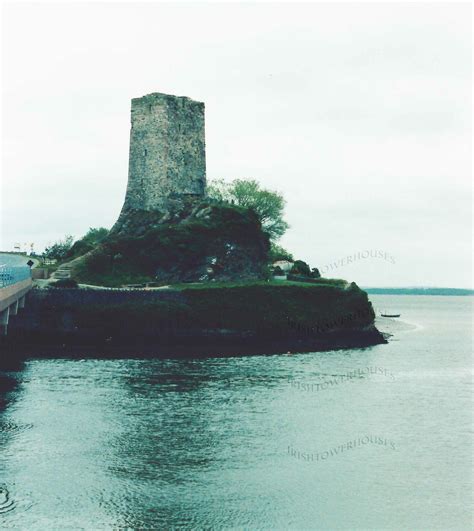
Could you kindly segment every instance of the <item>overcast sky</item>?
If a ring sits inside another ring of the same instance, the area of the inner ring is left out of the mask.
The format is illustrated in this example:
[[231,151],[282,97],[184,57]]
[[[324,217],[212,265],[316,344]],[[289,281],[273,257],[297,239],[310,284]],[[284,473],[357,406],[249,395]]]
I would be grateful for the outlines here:
[[[339,266],[332,276],[353,280],[363,286],[471,286],[471,8],[469,4],[81,4],[13,4],[3,7],[3,140],[0,250],[12,250],[14,242],[34,242],[37,250],[69,233],[79,238],[89,227],[112,226],[122,206],[127,180],[131,98],[155,92],[186,96],[206,103],[207,178],[256,178],[265,187],[281,191],[287,199],[286,217],[291,226],[281,243],[297,257],[325,270],[330,263],[361,252],[354,264]],[[391,258],[362,258],[365,250],[382,250]]]

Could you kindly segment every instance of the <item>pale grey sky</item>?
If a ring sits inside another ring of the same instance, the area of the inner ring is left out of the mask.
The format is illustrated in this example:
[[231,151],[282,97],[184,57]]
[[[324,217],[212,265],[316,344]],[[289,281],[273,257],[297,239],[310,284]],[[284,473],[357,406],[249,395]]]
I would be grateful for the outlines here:
[[334,276],[353,280],[364,286],[471,286],[471,8],[470,4],[410,3],[382,4],[76,4],[9,4],[3,9],[3,142],[0,250],[11,250],[15,242],[34,242],[37,250],[68,233],[80,237],[89,227],[112,226],[120,210],[126,189],[131,99],[154,91],[182,95],[206,102],[207,178],[256,178],[267,188],[280,190],[287,199],[287,219],[292,227],[280,242],[296,256],[320,267],[365,250],[383,250],[394,260],[367,258],[339,267]]

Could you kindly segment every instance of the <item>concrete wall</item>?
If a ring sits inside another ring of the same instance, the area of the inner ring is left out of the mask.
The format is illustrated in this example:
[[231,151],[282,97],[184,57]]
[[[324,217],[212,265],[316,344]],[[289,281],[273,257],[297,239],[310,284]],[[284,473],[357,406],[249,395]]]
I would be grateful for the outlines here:
[[8,327],[11,317],[18,315],[19,309],[23,309],[25,305],[25,295],[31,290],[32,284],[31,278],[29,278],[8,286],[2,287],[0,290],[0,337],[8,334]]
[[31,279],[27,279],[22,281],[0,289],[0,312],[6,309],[19,299],[21,298],[31,289],[32,283]]
[[40,279],[48,279],[49,277],[49,270],[46,268],[33,268],[31,271],[33,280]]

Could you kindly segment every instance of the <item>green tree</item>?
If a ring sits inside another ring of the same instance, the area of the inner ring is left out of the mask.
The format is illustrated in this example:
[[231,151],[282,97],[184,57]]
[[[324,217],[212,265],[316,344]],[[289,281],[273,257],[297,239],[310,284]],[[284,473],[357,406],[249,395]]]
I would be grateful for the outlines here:
[[212,199],[216,201],[223,202],[228,202],[230,203],[232,199],[231,194],[231,190],[232,184],[221,179],[215,179],[207,182],[207,196]]
[[273,263],[277,261],[284,260],[291,262],[293,262],[293,255],[282,247],[271,241],[270,253],[269,254],[270,262]]
[[92,245],[96,245],[99,243],[109,234],[109,230],[103,227],[98,228],[90,228],[86,234],[81,240]]
[[90,228],[86,234],[79,240],[75,242],[66,254],[65,258],[71,259],[85,254],[95,248],[98,244],[104,240],[109,233],[108,229],[102,227],[100,228]]
[[207,191],[208,197],[218,201],[222,201],[235,204],[242,207],[252,209],[257,215],[262,225],[263,230],[268,233],[271,240],[276,240],[283,235],[289,226],[283,218],[285,204],[285,200],[280,193],[261,188],[258,182],[254,180],[246,180],[236,179],[229,183],[221,179],[212,181],[208,184]]
[[72,235],[67,235],[64,239],[56,242],[50,246],[46,247],[46,248],[43,254],[43,258],[50,259],[60,261],[64,259],[71,248],[73,243],[74,239]]

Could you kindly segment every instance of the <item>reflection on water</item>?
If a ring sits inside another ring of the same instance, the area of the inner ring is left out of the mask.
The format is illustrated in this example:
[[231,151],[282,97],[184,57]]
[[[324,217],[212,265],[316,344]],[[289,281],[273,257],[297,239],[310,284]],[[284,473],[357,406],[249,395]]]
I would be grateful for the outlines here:
[[5,513],[13,509],[15,505],[13,500],[10,499],[10,495],[6,486],[4,485],[0,485],[0,514]]
[[[396,342],[367,349],[312,354],[188,360],[32,360],[0,370],[0,526],[34,529],[65,528],[262,528],[323,529],[377,528],[402,529],[469,528],[467,510],[472,482],[469,472],[470,388],[468,306],[454,298],[445,298],[441,306],[412,297],[404,297],[397,302],[405,314],[423,323],[423,329],[398,335]],[[300,385],[351,373],[364,375],[350,384],[329,386],[322,392],[302,392]],[[392,377],[366,370],[367,366],[382,368]],[[448,331],[440,326],[449,314],[452,321]],[[319,453],[318,461],[303,457]],[[380,437],[365,445],[365,437]]]

